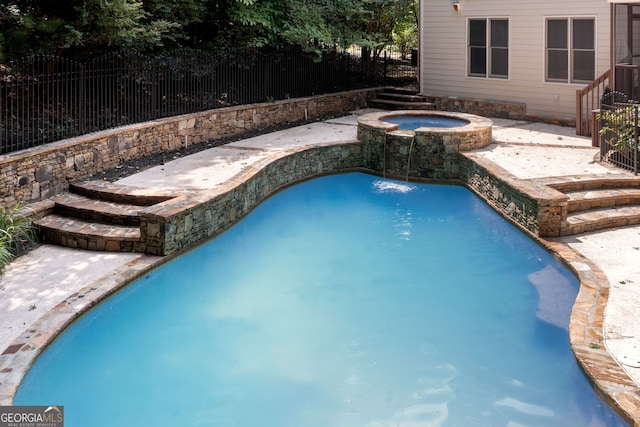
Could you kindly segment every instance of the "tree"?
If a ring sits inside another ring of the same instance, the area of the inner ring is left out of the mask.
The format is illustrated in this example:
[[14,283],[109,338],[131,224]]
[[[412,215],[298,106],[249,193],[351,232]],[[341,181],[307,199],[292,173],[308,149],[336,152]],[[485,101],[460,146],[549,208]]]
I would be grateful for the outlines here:
[[154,17],[151,13],[143,8],[143,3],[135,0],[85,0],[81,6],[76,8],[80,18],[71,25],[66,27],[77,37],[73,41],[73,45],[79,45],[134,50],[143,50],[163,46],[166,40],[172,41],[176,39],[175,33],[182,27],[180,23]]
[[417,47],[418,43],[419,13],[419,5],[418,0],[411,0],[408,2],[409,9],[409,13],[400,16],[393,32],[393,44],[401,50],[404,59],[406,58],[410,49]]
[[88,53],[94,54],[106,51],[117,50],[142,51],[175,46],[178,41],[188,36],[181,30],[190,23],[197,20],[204,7],[200,0],[146,0],[146,3],[138,0],[70,0],[64,1],[38,0],[13,1],[0,7],[0,54],[9,59],[35,52],[58,53],[64,52],[71,56]]
[[363,44],[377,45],[390,42],[395,18],[387,19],[388,15],[394,17],[399,13],[397,9],[409,0],[235,0],[229,15],[231,20],[245,37],[245,42],[258,46],[288,44],[298,45],[309,50],[319,50],[325,47],[341,46],[345,47],[354,44]]
[[208,48],[239,46],[272,46],[293,45],[318,53],[327,48],[357,44],[365,46],[376,54],[384,46],[392,42],[394,31],[401,22],[408,22],[418,0],[64,0],[5,0],[0,7],[0,60],[40,51],[68,56],[90,55],[113,50],[144,51],[168,49],[181,46]]

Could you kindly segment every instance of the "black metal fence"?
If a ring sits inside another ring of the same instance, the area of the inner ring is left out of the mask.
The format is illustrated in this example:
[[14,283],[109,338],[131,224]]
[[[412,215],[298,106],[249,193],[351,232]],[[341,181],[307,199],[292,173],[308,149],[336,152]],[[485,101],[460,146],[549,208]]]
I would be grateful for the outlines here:
[[35,56],[0,67],[0,153],[6,153],[100,130],[171,116],[230,106],[307,96],[380,85],[407,85],[416,81],[416,68],[406,56],[387,50],[377,59],[361,49],[327,52],[318,57],[296,49],[279,50],[235,49],[217,53],[192,50],[182,50],[154,57],[138,54],[114,53],[99,57],[88,63],[81,63],[55,56]]
[[612,164],[616,166],[633,172],[637,175],[639,167],[639,113],[640,106],[638,104],[620,103],[621,104],[607,105],[603,104],[599,115],[600,137],[600,148],[601,160]]

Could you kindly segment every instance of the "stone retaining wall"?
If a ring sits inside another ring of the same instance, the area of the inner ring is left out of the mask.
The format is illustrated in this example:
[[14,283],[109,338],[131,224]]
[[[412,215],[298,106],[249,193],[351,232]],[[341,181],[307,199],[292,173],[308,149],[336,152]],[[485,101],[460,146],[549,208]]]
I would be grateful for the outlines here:
[[29,203],[48,198],[66,190],[70,182],[85,179],[99,172],[113,168],[129,160],[178,149],[190,145],[223,138],[276,125],[299,122],[308,119],[355,110],[366,106],[369,98],[375,96],[376,89],[369,89],[325,95],[218,109],[142,123],[95,133],[0,156],[0,208],[11,208],[19,202]]
[[270,195],[278,190],[307,178],[338,172],[361,169],[362,159],[360,142],[354,141],[349,143],[322,147],[304,148],[296,152],[282,153],[279,158],[270,158],[249,167],[240,175],[225,183],[218,188],[206,191],[188,192],[168,201],[151,206],[140,213],[141,221],[141,234],[144,238],[145,253],[156,255],[165,255],[192,247],[196,244],[221,233],[235,223]]
[[[370,167],[363,166],[363,152],[366,146],[357,141],[335,145],[316,147],[302,147],[294,152],[284,152],[251,165],[240,174],[216,188],[208,190],[184,191],[169,200],[146,208],[140,212],[144,252],[153,255],[166,255],[184,250],[221,233],[240,219],[267,197],[282,188],[308,178],[333,173],[357,170],[372,172]],[[455,176],[447,179],[464,184],[509,219],[535,236],[559,236],[566,217],[568,196],[534,180],[520,180],[492,162],[472,153],[451,153],[451,162],[456,171]]]
[[464,98],[452,96],[448,97],[442,96],[426,95],[427,102],[433,103],[436,110],[469,113],[487,117],[504,118],[518,120],[527,118],[526,107],[526,103],[511,102],[473,98]]
[[571,117],[546,116],[527,113],[527,107],[526,103],[503,101],[489,99],[471,98],[465,98],[453,96],[445,96],[425,95],[426,101],[434,104],[436,110],[470,113],[486,117],[500,118],[518,120],[525,120],[572,127],[576,126],[575,118]]
[[527,230],[535,236],[554,237],[560,236],[562,225],[566,223],[568,196],[554,189],[533,180],[523,180],[516,177],[494,163],[472,153],[460,153],[459,157],[460,173],[459,180],[507,218]]

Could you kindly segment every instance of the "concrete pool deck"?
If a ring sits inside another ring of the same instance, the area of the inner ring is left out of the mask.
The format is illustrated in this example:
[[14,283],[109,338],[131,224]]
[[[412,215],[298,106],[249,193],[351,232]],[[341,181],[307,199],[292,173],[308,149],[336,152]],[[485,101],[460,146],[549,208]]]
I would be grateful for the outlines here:
[[[89,287],[97,288],[113,286],[114,282],[125,282],[139,273],[162,262],[164,258],[138,254],[93,252],[47,245],[41,245],[28,254],[14,261],[0,279],[0,310],[2,317],[0,328],[0,348],[6,349],[34,323],[55,306],[80,290]],[[227,144],[157,166],[120,180],[118,184],[172,190],[195,190],[215,188],[238,175],[246,168],[256,165],[273,156],[309,147],[337,144],[356,140],[357,116],[374,110],[363,110],[344,117],[304,125]],[[640,225],[569,236],[557,239],[588,258],[605,274],[609,284],[609,296],[604,316],[603,333],[607,349],[631,378],[640,386]],[[493,145],[475,152],[522,179],[572,175],[630,174],[593,161],[598,152],[588,138],[576,137],[574,129],[550,125],[494,118]],[[82,299],[84,294],[75,299],[76,307],[88,303]],[[0,383],[0,395],[5,395],[3,387]],[[6,367],[0,364],[0,372]]]

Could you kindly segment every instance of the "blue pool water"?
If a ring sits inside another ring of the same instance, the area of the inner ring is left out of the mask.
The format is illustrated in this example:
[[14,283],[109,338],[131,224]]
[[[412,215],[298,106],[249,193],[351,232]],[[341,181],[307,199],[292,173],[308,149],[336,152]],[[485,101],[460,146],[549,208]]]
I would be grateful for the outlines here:
[[395,124],[398,124],[400,130],[414,130],[420,127],[427,127],[450,128],[464,126],[468,124],[466,121],[452,118],[435,116],[402,116],[398,117],[392,117],[384,118],[384,121]]
[[56,341],[33,366],[15,397],[15,404],[65,405],[66,427],[189,426],[283,427],[484,426],[620,426],[625,425],[593,392],[575,362],[568,343],[567,320],[579,283],[566,269],[467,190],[460,187],[399,183],[359,173],[313,179],[274,195],[226,233],[148,275],[89,312]]

